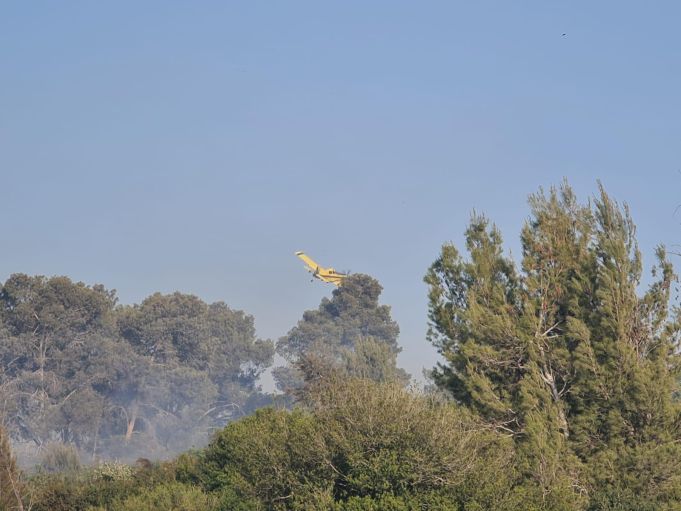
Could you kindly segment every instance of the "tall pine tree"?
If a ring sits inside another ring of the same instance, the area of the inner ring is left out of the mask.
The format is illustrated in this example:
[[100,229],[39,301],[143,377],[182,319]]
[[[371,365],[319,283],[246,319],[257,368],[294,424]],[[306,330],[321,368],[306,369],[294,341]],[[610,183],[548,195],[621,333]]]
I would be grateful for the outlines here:
[[488,424],[514,437],[527,490],[540,494],[547,509],[578,509],[589,504],[594,509],[639,509],[643,502],[662,506],[681,502],[681,450],[677,447],[679,407],[674,401],[679,324],[669,318],[670,286],[676,277],[662,247],[658,249],[652,285],[639,297],[642,271],[641,257],[628,209],[615,203],[601,187],[598,199],[581,206],[566,183],[559,189],[530,196],[531,216],[521,232],[522,260],[519,267],[504,254],[500,232],[482,216],[474,216],[466,234],[467,259],[453,245],[446,245],[424,278],[429,286],[429,338],[446,360],[433,371],[434,380],[460,403],[476,411]]

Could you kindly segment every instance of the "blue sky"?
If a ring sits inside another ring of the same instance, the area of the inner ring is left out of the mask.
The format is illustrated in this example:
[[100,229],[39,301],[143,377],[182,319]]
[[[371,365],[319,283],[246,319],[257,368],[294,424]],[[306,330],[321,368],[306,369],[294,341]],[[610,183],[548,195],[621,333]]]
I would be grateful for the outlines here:
[[583,199],[595,193],[598,178],[615,198],[630,203],[647,263],[656,243],[681,244],[681,214],[673,215],[681,199],[681,5],[677,2],[410,2],[388,1],[364,2],[72,2],[0,2],[0,217],[2,221],[1,280],[14,272],[60,275],[117,289],[122,303],[136,303],[153,292],[189,291],[207,300],[223,300],[254,315],[259,335],[277,339],[332,289],[310,281],[292,252],[303,249],[324,264],[376,276],[385,288],[383,298],[402,327],[400,364],[415,375],[438,359],[426,340],[426,289],[421,279],[444,241],[460,242],[472,209],[484,212],[500,226],[511,250],[518,254],[518,232],[527,216],[526,195],[568,178]]

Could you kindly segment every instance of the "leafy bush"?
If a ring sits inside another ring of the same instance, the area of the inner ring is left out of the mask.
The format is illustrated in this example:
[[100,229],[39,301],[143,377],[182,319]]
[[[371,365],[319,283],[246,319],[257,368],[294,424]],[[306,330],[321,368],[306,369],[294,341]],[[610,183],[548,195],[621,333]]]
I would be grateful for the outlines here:
[[[336,503],[339,509],[360,509],[363,505],[384,509],[410,509],[415,506],[429,509],[450,508],[466,503],[469,509],[513,509],[519,502],[518,478],[513,466],[514,454],[512,442],[479,425],[468,413],[454,406],[406,391],[398,384],[378,384],[368,380],[344,379],[328,381],[308,391],[308,410],[298,409],[291,412],[271,409],[260,410],[252,416],[230,425],[216,435],[199,460],[200,474],[197,478],[208,490],[233,492],[238,498],[261,502],[268,509],[328,509]],[[530,498],[516,509],[529,509]]]
[[298,504],[329,501],[335,476],[332,468],[327,461],[329,457],[323,437],[312,416],[299,410],[291,412],[269,408],[257,411],[254,415],[231,424],[217,434],[207,449],[202,460],[203,482],[209,490],[231,488],[240,497],[248,500],[256,499],[275,509],[285,509]]
[[94,481],[109,481],[113,482],[120,481],[126,481],[132,478],[133,474],[133,468],[128,465],[112,462],[106,462],[92,469],[91,474]]
[[159,484],[153,488],[115,503],[108,508],[111,511],[216,511],[220,509],[217,496],[205,494],[199,487],[191,486],[176,482]]
[[115,463],[106,463],[99,466],[78,471],[36,475],[30,481],[32,509],[36,511],[73,511],[86,510],[92,507],[108,507],[114,502],[121,501],[127,497],[146,492],[159,485],[175,482],[174,468],[172,464],[163,464],[154,466],[150,469],[138,470],[126,465]]

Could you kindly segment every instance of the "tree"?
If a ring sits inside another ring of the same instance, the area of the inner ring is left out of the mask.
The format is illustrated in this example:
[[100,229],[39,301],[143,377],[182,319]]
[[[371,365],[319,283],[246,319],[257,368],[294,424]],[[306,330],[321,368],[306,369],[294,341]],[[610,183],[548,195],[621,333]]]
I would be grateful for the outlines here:
[[372,380],[378,382],[395,382],[405,385],[409,380],[409,375],[402,369],[397,367],[397,353],[388,345],[371,337],[360,337],[355,342],[352,350],[345,350],[342,354],[342,362],[341,367],[348,376]]
[[[446,360],[432,372],[438,386],[448,390],[457,402],[473,410],[489,424],[513,437],[519,451],[519,466],[554,508],[582,502],[582,495],[589,494],[594,501],[624,482],[649,502],[678,502],[681,486],[677,446],[679,406],[674,400],[678,322],[668,319],[671,282],[676,278],[662,248],[658,249],[653,275],[656,279],[642,296],[636,294],[641,282],[642,263],[628,209],[615,203],[602,189],[593,204],[579,205],[567,183],[557,190],[530,196],[531,216],[522,231],[522,262],[519,269],[503,252],[500,232],[483,217],[474,216],[466,233],[467,260],[451,245],[446,245],[424,278],[429,286],[429,338]],[[666,454],[655,461],[652,451]],[[636,469],[645,463],[645,471]]]
[[118,326],[121,335],[138,354],[149,358],[153,364],[172,370],[178,367],[205,373],[217,388],[216,401],[212,402],[213,415],[222,425],[239,410],[245,412],[250,398],[259,391],[257,382],[261,374],[271,363],[275,351],[272,341],[257,339],[255,331],[254,318],[240,311],[234,311],[222,302],[207,304],[195,296],[175,292],[170,295],[154,294],[138,305],[117,310]]
[[202,443],[209,431],[244,413],[265,399],[257,384],[258,377],[271,362],[274,350],[273,342],[256,338],[253,317],[231,309],[222,302],[207,304],[195,296],[176,293],[169,295],[154,294],[136,306],[117,306],[115,293],[100,285],[90,286],[62,277],[33,277],[15,273],[0,287],[0,419],[6,423],[13,438],[20,442],[32,442],[39,449],[48,442],[72,443],[96,457],[108,449],[108,454],[123,457],[165,453]]
[[376,280],[368,275],[356,274],[345,279],[343,285],[333,291],[331,299],[323,298],[318,309],[305,311],[302,320],[277,342],[277,352],[289,362],[289,366],[275,369],[274,374],[280,390],[292,389],[301,386],[301,374],[294,366],[305,356],[320,357],[347,368],[349,373],[360,374],[370,378],[395,378],[405,382],[409,377],[404,371],[395,367],[396,357],[401,349],[397,342],[399,327],[390,315],[390,306],[378,304],[382,288]]
[[7,416],[8,424],[20,439],[32,441],[39,445],[56,436],[62,441],[90,442],[96,433],[91,427],[101,414],[98,398],[93,394],[87,374],[81,369],[89,360],[94,346],[102,335],[112,332],[114,307],[116,302],[115,293],[99,285],[89,287],[82,283],[74,283],[66,277],[31,277],[21,274],[13,274],[0,289],[0,317],[5,328],[0,328],[0,360],[4,369],[2,385],[6,398],[14,400],[13,412]]

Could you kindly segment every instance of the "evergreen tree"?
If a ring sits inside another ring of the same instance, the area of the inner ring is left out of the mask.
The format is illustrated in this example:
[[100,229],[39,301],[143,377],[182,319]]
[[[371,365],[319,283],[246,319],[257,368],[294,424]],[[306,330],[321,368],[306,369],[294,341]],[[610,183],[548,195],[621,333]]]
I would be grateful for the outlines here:
[[273,372],[278,386],[282,391],[300,388],[302,376],[296,365],[311,362],[345,368],[347,374],[382,381],[408,381],[410,375],[396,367],[396,356],[401,350],[398,344],[399,326],[390,316],[390,306],[378,304],[382,288],[378,281],[367,275],[355,274],[345,279],[342,286],[334,290],[331,299],[324,298],[317,310],[304,311],[302,320],[277,342],[277,352],[289,362],[289,366],[276,368]]
[[653,281],[645,295],[636,294],[641,283],[642,263],[629,210],[616,204],[602,189],[593,204],[580,205],[566,183],[559,189],[530,196],[531,216],[522,231],[522,261],[519,269],[503,252],[501,235],[484,217],[474,216],[466,234],[468,259],[464,259],[452,245],[446,245],[425,278],[429,286],[429,338],[447,361],[432,372],[437,384],[449,391],[458,402],[476,411],[489,424],[515,438],[519,465],[528,478],[530,491],[542,492],[548,509],[579,508],[584,495],[590,495],[592,504],[603,497],[611,505],[621,505],[624,486],[646,502],[680,502],[678,423],[679,406],[671,399],[676,388],[675,379],[678,324],[668,319],[671,282],[676,278],[662,248],[658,249]]

